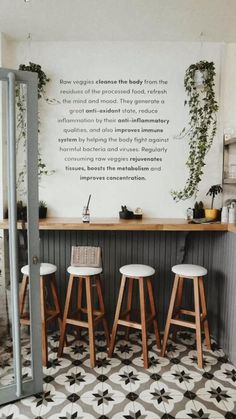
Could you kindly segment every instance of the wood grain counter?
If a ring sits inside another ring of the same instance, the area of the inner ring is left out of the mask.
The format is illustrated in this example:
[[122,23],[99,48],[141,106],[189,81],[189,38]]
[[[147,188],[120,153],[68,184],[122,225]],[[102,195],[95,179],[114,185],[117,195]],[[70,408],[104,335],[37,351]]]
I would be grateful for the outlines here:
[[[192,224],[184,219],[144,218],[140,220],[136,219],[128,220],[121,220],[118,218],[92,218],[90,223],[83,223],[81,218],[71,218],[49,217],[48,218],[39,220],[39,230],[76,230],[99,231],[229,231],[236,233],[236,225],[231,225],[218,223],[206,224]],[[8,220],[2,220],[0,223],[0,229],[8,229]],[[18,229],[21,229],[27,226],[27,223],[25,224],[20,221],[18,223]]]

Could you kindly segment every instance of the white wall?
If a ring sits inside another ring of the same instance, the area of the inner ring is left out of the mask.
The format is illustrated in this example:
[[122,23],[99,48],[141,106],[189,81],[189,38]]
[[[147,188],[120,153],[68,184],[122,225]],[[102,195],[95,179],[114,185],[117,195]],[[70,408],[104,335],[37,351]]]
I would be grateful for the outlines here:
[[[48,96],[61,100],[65,97],[60,93],[61,87],[60,80],[84,80],[113,79],[168,80],[168,93],[165,105],[160,109],[159,116],[170,121],[165,130],[165,135],[169,137],[168,150],[163,157],[162,168],[160,172],[149,173],[146,181],[80,181],[80,173],[65,171],[64,153],[60,152],[58,138],[62,138],[63,124],[58,124],[58,119],[70,116],[71,104],[62,103],[55,105],[42,104],[40,112],[41,123],[41,142],[43,155],[49,169],[56,169],[56,174],[44,178],[40,186],[40,198],[48,202],[50,216],[80,216],[82,208],[91,192],[91,216],[117,216],[121,205],[125,204],[130,208],[142,207],[145,216],[164,217],[184,217],[187,208],[193,204],[193,200],[175,203],[170,194],[171,189],[182,189],[188,174],[185,164],[188,151],[188,141],[174,138],[187,123],[187,110],[183,104],[186,97],[183,85],[184,74],[187,67],[200,59],[215,61],[217,73],[216,88],[218,100],[220,93],[220,81],[222,45],[205,43],[199,53],[199,44],[189,43],[128,43],[76,43],[43,43],[32,42],[30,46],[26,43],[13,43],[9,52],[10,64],[16,69],[20,63],[25,63],[29,60],[42,65],[43,69],[52,80],[47,91]],[[222,125],[220,124],[214,144],[207,157],[207,163],[197,199],[207,203],[206,192],[212,184],[221,183],[222,163]],[[111,154],[107,151],[89,154],[94,157],[101,156],[130,156],[130,154],[119,151]],[[87,108],[87,105],[73,105],[73,109]],[[134,99],[138,95],[130,94],[129,99]],[[84,90],[80,97],[85,99]],[[119,105],[122,111],[126,105]],[[93,95],[86,97],[95,98],[99,96]],[[87,128],[98,125],[88,124]],[[108,126],[103,121],[101,126]],[[152,155],[161,156],[160,152]],[[85,124],[77,124],[84,128]],[[113,129],[115,124],[109,124]],[[140,151],[138,155],[145,156]],[[109,174],[106,169],[105,174]]]

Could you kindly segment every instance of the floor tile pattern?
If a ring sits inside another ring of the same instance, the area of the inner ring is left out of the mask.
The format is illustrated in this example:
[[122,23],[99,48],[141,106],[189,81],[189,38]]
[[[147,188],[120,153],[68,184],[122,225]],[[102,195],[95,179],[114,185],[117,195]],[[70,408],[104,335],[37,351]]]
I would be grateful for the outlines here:
[[[48,367],[44,369],[44,390],[42,394],[38,394],[15,403],[0,406],[0,419],[136,419],[236,419],[236,369],[221,350],[213,340],[211,352],[203,344],[204,362],[204,369],[198,369],[196,360],[197,356],[194,335],[184,332],[179,332],[175,341],[169,340],[167,358],[160,357],[160,351],[156,348],[154,335],[150,334],[148,342],[150,369],[144,370],[143,365],[140,333],[130,334],[129,342],[125,341],[120,333],[113,358],[109,360],[106,350],[106,345],[103,334],[99,332],[96,335],[97,366],[91,370],[89,363],[89,351],[87,335],[83,335],[79,341],[75,336],[69,336],[69,345],[65,348],[63,358],[57,358],[58,336],[55,334],[50,336],[49,342],[50,350],[50,361]],[[13,380],[10,358],[11,345],[9,341],[6,346],[0,349],[0,385],[5,385]],[[30,352],[28,340],[24,338],[22,351],[23,355],[24,377],[30,375]]]

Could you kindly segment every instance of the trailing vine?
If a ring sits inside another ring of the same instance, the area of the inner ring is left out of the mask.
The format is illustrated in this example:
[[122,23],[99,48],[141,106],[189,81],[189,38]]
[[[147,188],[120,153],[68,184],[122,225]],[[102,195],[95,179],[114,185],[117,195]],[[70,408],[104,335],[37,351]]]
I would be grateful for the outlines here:
[[[190,118],[188,129],[184,128],[180,134],[180,138],[188,137],[189,141],[189,155],[186,164],[189,170],[189,176],[184,187],[181,191],[172,191],[171,194],[176,201],[187,199],[198,193],[198,185],[202,178],[203,173],[203,169],[205,165],[205,157],[211,146],[216,133],[217,124],[216,115],[218,108],[218,104],[215,97],[215,66],[213,62],[202,61],[191,65],[186,71],[184,81],[184,85],[188,98],[183,105],[188,105]],[[196,82],[196,71],[201,71],[203,78],[202,85],[198,86]]]
[[[21,146],[24,153],[26,149],[26,140],[27,135],[26,131],[27,127],[26,102],[26,86],[22,84],[16,85],[16,92],[17,120],[17,153]],[[38,100],[44,98],[45,101],[51,104],[57,101],[47,98],[45,89],[47,84],[50,80],[42,69],[40,65],[30,62],[29,61],[29,65],[22,64],[19,66],[19,70],[24,71],[29,71],[34,72],[38,74]],[[40,147],[39,145],[38,154],[38,177],[40,182],[42,176],[46,175],[50,175],[54,173],[54,170],[48,170],[42,156]],[[17,182],[17,187],[20,193],[24,192],[23,186],[25,181],[26,169],[26,161],[21,158],[20,160],[21,166],[19,170]],[[40,119],[38,114],[38,127],[40,126]],[[40,129],[38,128],[38,133],[40,133]]]

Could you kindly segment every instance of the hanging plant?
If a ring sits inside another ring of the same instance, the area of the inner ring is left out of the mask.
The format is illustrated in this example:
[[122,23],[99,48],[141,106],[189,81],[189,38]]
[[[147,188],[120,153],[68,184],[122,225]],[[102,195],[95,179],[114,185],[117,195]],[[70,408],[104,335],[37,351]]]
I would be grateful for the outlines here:
[[[26,141],[27,135],[26,131],[27,127],[26,102],[26,86],[21,84],[16,86],[16,94],[17,102],[16,100],[17,112],[17,152],[21,146],[23,151],[25,152],[26,146]],[[29,61],[29,65],[21,64],[20,63],[19,70],[24,71],[28,71],[37,73],[38,77],[38,99],[41,100],[42,98],[48,103],[59,103],[53,99],[49,99],[46,95],[46,91],[45,89],[47,84],[50,80],[42,69],[40,65],[30,62]],[[38,175],[39,181],[43,175],[50,175],[56,172],[53,170],[48,170],[42,156],[40,146],[38,149]],[[17,187],[20,193],[24,192],[23,186],[25,181],[26,171],[26,162],[20,159],[21,167],[18,174]],[[38,114],[38,128],[40,125],[40,119]],[[39,127],[38,132],[40,133]]]
[[19,66],[19,70],[23,71],[27,71],[34,72],[38,74],[38,99],[39,99],[43,96],[45,96],[45,87],[46,85],[50,80],[42,69],[40,65],[30,62],[29,61],[29,65],[21,64]]
[[[216,119],[216,114],[218,110],[218,104],[215,97],[215,66],[213,62],[201,61],[191,65],[186,71],[184,81],[184,85],[188,98],[183,104],[189,106],[189,111],[190,119],[188,128],[184,128],[180,134],[180,138],[188,137],[189,141],[189,156],[186,163],[189,170],[189,176],[184,187],[181,191],[172,191],[171,194],[176,201],[183,200],[196,196],[198,189],[198,185],[202,178],[203,173],[203,169],[205,165],[205,157],[211,146],[216,133],[217,120]],[[199,84],[199,72],[201,76],[201,81]]]

